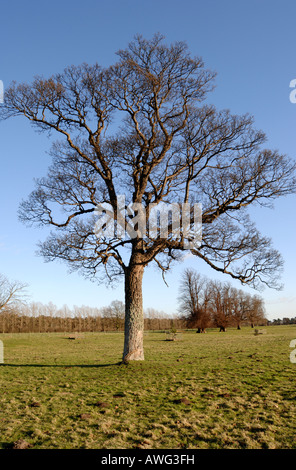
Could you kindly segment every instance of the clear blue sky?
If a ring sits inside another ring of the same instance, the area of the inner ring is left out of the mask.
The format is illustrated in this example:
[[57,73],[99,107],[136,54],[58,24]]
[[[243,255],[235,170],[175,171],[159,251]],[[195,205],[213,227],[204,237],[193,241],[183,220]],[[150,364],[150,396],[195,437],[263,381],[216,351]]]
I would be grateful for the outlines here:
[[[148,38],[158,31],[166,36],[166,41],[185,40],[192,54],[202,57],[207,67],[217,72],[216,87],[210,100],[219,108],[229,108],[233,113],[254,115],[256,127],[266,132],[269,147],[296,158],[296,105],[289,101],[290,81],[296,78],[295,33],[296,3],[292,0],[280,1],[250,0],[246,2],[234,0],[149,0],[75,1],[53,0],[49,2],[12,0],[1,5],[0,45],[0,78],[6,87],[12,81],[31,81],[35,75],[49,76],[72,64],[100,62],[103,66],[113,63],[117,49],[124,48],[137,32]],[[26,121],[18,118],[0,125],[1,191],[0,218],[0,271],[11,279],[17,279],[28,283],[30,299],[46,303],[51,301],[58,305],[85,305],[101,307],[116,299],[123,300],[123,283],[115,290],[108,290],[102,285],[96,285],[75,274],[69,275],[65,266],[56,262],[47,264],[35,255],[37,241],[46,235],[42,230],[28,229],[17,220],[18,203],[33,190],[33,178],[45,175],[49,162],[48,152],[50,145],[48,138],[35,132]],[[295,274],[296,261],[295,240],[296,228],[295,215],[296,195],[277,202],[274,210],[260,209],[253,214],[261,232],[273,239],[274,245],[283,255],[286,269],[282,279],[285,285],[284,291],[265,290],[262,294],[266,302],[268,319],[296,315],[296,297]],[[160,274],[152,268],[147,271],[144,278],[144,306],[175,313],[180,277],[184,267],[192,266],[202,273],[215,278],[230,280],[211,271],[202,263],[189,258],[167,276],[168,288],[163,283]]]

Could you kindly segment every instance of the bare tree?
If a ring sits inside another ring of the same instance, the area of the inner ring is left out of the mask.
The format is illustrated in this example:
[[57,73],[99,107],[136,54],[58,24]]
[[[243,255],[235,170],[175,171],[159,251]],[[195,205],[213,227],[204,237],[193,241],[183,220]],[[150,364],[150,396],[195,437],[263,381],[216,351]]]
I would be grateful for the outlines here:
[[240,289],[240,290],[233,288],[232,287],[231,292],[231,293],[233,312],[232,317],[233,315],[233,320],[238,330],[239,329],[241,328],[241,324],[247,320],[248,307],[250,295],[244,292]]
[[211,317],[214,325],[220,329],[220,331],[225,332],[227,326],[231,325],[232,315],[232,304],[230,295],[230,287],[229,283],[225,284],[219,281],[210,281],[209,284],[210,300],[209,305]]
[[[26,117],[38,130],[61,136],[61,140],[54,143],[51,151],[53,160],[47,176],[38,180],[34,191],[21,207],[20,216],[24,222],[53,227],[54,231],[40,247],[40,253],[49,261],[58,259],[66,262],[72,270],[77,270],[90,277],[97,277],[101,266],[105,269],[105,275],[111,281],[124,274],[125,282],[125,338],[123,360],[144,360],[143,329],[142,282],[145,267],[153,261],[164,274],[174,261],[180,260],[187,249],[182,231],[178,239],[170,233],[167,237],[140,236],[135,224],[136,236],[121,238],[116,231],[113,236],[96,236],[94,228],[97,219],[95,211],[98,204],[109,203],[117,219],[117,198],[123,194],[129,204],[142,204],[144,212],[148,217],[152,203],[202,203],[203,243],[190,248],[192,254],[203,260],[214,269],[255,287],[264,284],[277,288],[278,273],[282,266],[281,255],[271,246],[271,240],[261,235],[248,217],[247,207],[254,204],[269,205],[273,199],[295,191],[295,164],[287,157],[263,147],[265,135],[253,129],[253,117],[231,115],[229,111],[217,111],[212,105],[201,105],[213,87],[214,73],[205,69],[203,60],[191,56],[185,43],[164,44],[162,36],[156,35],[150,41],[139,36],[124,50],[119,50],[117,63],[107,68],[91,65],[72,66],[48,79],[37,76],[31,84],[12,84],[5,92],[5,99],[0,111],[2,119],[18,116]],[[127,214],[125,223],[128,228],[130,219]],[[194,219],[190,217],[191,228],[194,229]]]
[[179,292],[179,311],[181,315],[185,317],[190,328],[198,328],[198,332],[204,332],[209,323],[210,320],[207,309],[207,279],[192,269],[186,269],[183,274]]
[[19,305],[24,303],[26,296],[25,290],[27,285],[21,282],[17,281],[11,281],[7,279],[4,275],[0,274],[0,312],[2,311],[11,312],[19,306]]
[[104,307],[102,310],[103,316],[105,318],[109,318],[111,321],[111,328],[116,330],[117,332],[122,326],[122,325],[124,318],[125,312],[125,308],[123,302],[118,300],[113,300],[108,307]]
[[255,325],[255,324],[259,324],[266,321],[264,304],[263,300],[260,296],[256,295],[250,298],[249,307],[247,312],[247,316],[248,320],[251,325],[252,329]]

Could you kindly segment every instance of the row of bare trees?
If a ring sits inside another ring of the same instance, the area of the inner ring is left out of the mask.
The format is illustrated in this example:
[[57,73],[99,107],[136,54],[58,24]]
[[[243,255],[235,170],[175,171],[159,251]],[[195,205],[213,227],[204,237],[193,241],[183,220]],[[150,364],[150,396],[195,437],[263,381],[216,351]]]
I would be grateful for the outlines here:
[[[66,305],[60,308],[51,302],[44,304],[40,302],[27,303],[26,289],[27,285],[19,281],[10,280],[4,275],[0,273],[0,332],[5,333],[28,332],[76,332],[99,331],[124,331],[125,310],[125,306],[123,302],[119,300],[114,300],[107,306],[100,308],[85,306],[75,306],[71,309]],[[172,319],[165,312],[150,308],[145,309],[145,329],[150,330],[161,330],[173,328],[181,328],[184,326],[181,319]]]
[[[23,332],[27,333],[60,332],[67,332],[71,333],[82,332],[93,332],[124,331],[124,320],[125,312],[124,303],[118,300],[114,300],[107,306],[100,308],[95,308],[87,306],[75,306],[71,309],[66,305],[60,308],[51,302],[45,304],[38,302],[14,304],[14,308],[7,309],[3,308],[0,314],[0,333],[14,333]],[[167,330],[173,328],[182,328],[186,325],[183,320],[170,318],[165,312],[156,310],[152,308],[145,309],[145,330]]]
[[[171,318],[165,312],[150,308],[146,309],[144,321],[145,330],[166,330],[172,328],[182,329],[187,328],[196,328],[202,333],[209,327],[218,327],[221,331],[225,331],[226,327],[235,326],[239,329],[241,325],[248,324],[252,326],[266,323],[263,299],[257,295],[251,295],[234,287],[228,283],[211,280],[199,274],[193,269],[188,269],[184,271],[180,286],[179,305],[180,318]],[[100,308],[85,306],[75,306],[71,309],[65,304],[61,309],[51,302],[44,304],[37,302],[25,303],[25,289],[26,285],[18,281],[10,281],[4,276],[0,274],[0,332],[71,332],[104,331],[124,331],[125,305],[121,300],[114,300],[107,306]]]
[[186,269],[183,274],[180,286],[179,305],[179,312],[189,328],[197,328],[199,332],[205,332],[206,328],[211,327],[218,327],[221,331],[225,331],[227,326],[236,326],[239,330],[243,323],[253,326],[266,323],[264,304],[263,299],[259,296],[250,294],[234,287],[229,283],[225,283],[214,280],[210,280],[206,277],[199,274],[193,269]]
[[296,324],[296,317],[291,318],[287,317],[283,317],[285,318],[278,318],[268,322],[268,325],[289,325]]
[[[146,330],[167,330],[173,328],[181,329],[190,328],[196,328],[202,333],[209,327],[218,327],[221,331],[225,331],[226,327],[235,326],[239,329],[241,325],[248,324],[252,326],[266,323],[263,300],[257,295],[251,295],[226,283],[210,280],[193,269],[186,269],[181,280],[179,300],[179,317],[172,318],[162,311],[150,307],[145,310],[144,326]],[[75,306],[71,309],[65,304],[61,309],[51,302],[47,304],[36,302],[26,303],[25,284],[18,281],[10,281],[4,275],[0,275],[0,332],[4,333],[23,332],[63,332],[124,331],[125,305],[121,300],[114,300],[107,306],[100,308],[85,306]]]

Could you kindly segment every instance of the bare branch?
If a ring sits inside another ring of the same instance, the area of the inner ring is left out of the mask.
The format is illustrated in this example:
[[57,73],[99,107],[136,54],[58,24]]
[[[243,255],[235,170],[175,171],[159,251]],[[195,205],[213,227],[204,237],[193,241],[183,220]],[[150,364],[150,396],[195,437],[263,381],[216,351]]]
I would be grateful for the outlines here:
[[22,283],[18,281],[9,281],[5,276],[1,274],[0,277],[0,312],[2,311],[9,312],[21,304],[25,303],[26,294],[25,290],[27,286],[27,284]]

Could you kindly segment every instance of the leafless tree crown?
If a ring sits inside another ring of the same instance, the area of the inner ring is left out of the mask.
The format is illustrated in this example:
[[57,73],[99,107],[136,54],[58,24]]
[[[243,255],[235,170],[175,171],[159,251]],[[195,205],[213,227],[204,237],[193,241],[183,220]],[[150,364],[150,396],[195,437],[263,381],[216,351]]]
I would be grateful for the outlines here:
[[203,226],[202,245],[191,252],[216,270],[255,287],[263,283],[273,287],[278,287],[278,274],[282,267],[281,256],[272,246],[269,238],[261,235],[249,219],[247,208],[255,203],[268,207],[277,198],[295,191],[295,163],[277,151],[264,149],[265,135],[253,129],[253,119],[250,115],[236,116],[225,110],[219,111],[204,101],[213,87],[215,74],[206,69],[202,60],[191,56],[185,43],[181,42],[166,46],[161,35],[156,35],[149,41],[138,35],[126,49],[118,51],[118,62],[107,68],[85,64],[70,67],[48,79],[36,77],[32,84],[12,84],[5,92],[5,101],[1,109],[1,119],[24,115],[39,130],[61,138],[52,144],[51,154],[53,159],[47,176],[38,180],[35,189],[21,206],[20,217],[24,222],[51,226],[54,230],[45,242],[40,245],[40,253],[48,260],[58,259],[66,261],[73,270],[80,270],[87,276],[96,276],[102,264],[110,280],[123,273],[133,263],[145,266],[153,260],[163,273],[183,254],[183,241],[169,237],[165,239],[111,239],[97,238],[94,233],[95,219],[94,211],[98,203],[109,202],[116,213],[117,196],[124,195],[128,201],[142,203],[148,214],[150,203],[169,202],[201,203],[203,208],[202,219]]
[[20,305],[24,303],[26,299],[26,289],[27,285],[19,281],[14,281],[10,280],[2,274],[0,274],[0,313],[7,312],[11,312]]

